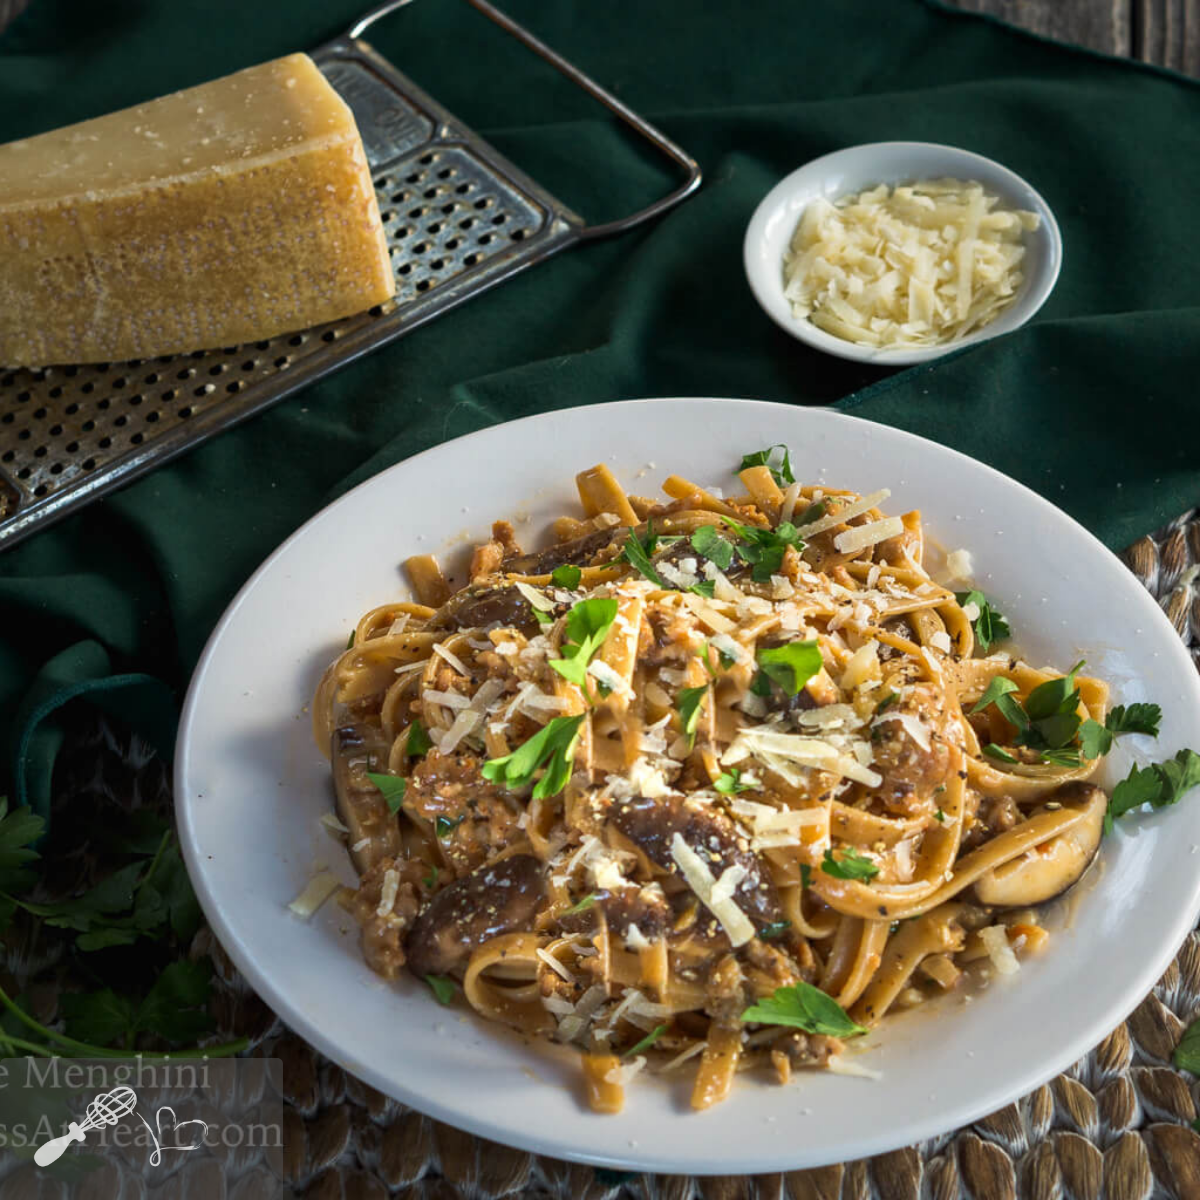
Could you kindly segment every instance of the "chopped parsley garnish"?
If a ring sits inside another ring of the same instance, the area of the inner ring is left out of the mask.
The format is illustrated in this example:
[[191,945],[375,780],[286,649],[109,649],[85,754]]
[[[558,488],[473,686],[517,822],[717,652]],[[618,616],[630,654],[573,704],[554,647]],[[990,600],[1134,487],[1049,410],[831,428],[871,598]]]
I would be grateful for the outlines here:
[[784,556],[788,547],[794,547],[799,553],[805,546],[794,524],[787,522],[780,523],[774,530],[745,525],[723,515],[722,520],[734,530],[742,540],[735,547],[737,555],[752,568],[750,577],[756,582],[766,582],[781,569]]
[[793,642],[782,646],[757,650],[757,659],[762,672],[771,680],[780,685],[788,695],[796,696],[807,682],[822,670],[823,663],[818,641],[814,640]]
[[977,644],[984,654],[988,653],[992,645],[1011,636],[1011,631],[1004,616],[990,604],[982,592],[975,590],[954,593],[960,607],[974,605],[979,613],[971,622]]
[[1014,764],[1018,762],[1017,758],[1010,753],[994,743],[983,746],[983,753],[994,759],[1007,763]]
[[580,583],[582,572],[578,566],[570,564],[562,564],[554,569],[551,575],[552,582],[561,587],[571,590],[575,589]]
[[[796,483],[790,460],[789,448],[783,444],[775,444],[765,449],[743,456],[737,471],[740,471],[759,466],[767,466],[776,484],[780,486]],[[771,462],[776,450],[783,452],[776,460],[777,466]]]
[[668,1027],[666,1024],[660,1024],[628,1050],[624,1052],[623,1057],[629,1058],[645,1052],[665,1033]]
[[[1080,766],[1080,749],[1074,744],[1083,722],[1077,711],[1082,700],[1074,677],[1084,664],[1082,659],[1064,676],[1047,681],[1032,690],[1022,705],[1013,694],[1018,690],[1017,685],[1005,677],[995,676],[970,712],[976,713],[992,704],[1016,730],[1012,744],[1037,750],[1043,762],[1069,767]],[[988,746],[984,752],[1002,761],[1017,762],[1014,757],[1004,752],[997,753],[1000,747]],[[1088,731],[1089,742],[1094,740],[1093,731]]]
[[940,823],[944,823],[946,818],[943,810],[939,806],[934,815],[936,820]]
[[715,592],[715,581],[709,580],[701,580],[696,583],[689,586],[687,590],[695,594],[700,595],[708,599],[714,598]]
[[531,607],[532,611],[535,618],[539,625],[544,626],[553,625],[555,618],[553,614],[554,613]]
[[435,829],[438,839],[443,840],[450,837],[453,832],[465,821],[465,813],[454,820],[441,815],[437,816],[435,823]]
[[791,921],[786,919],[764,925],[758,932],[758,937],[763,940],[771,940],[776,939],[784,935],[791,926]]
[[1185,1031],[1172,1056],[1172,1063],[1178,1068],[1187,1070],[1196,1075],[1200,1075],[1200,1018],[1196,1018]]
[[1104,824],[1105,832],[1111,832],[1115,819],[1148,803],[1154,810],[1174,805],[1190,790],[1200,784],[1200,755],[1189,748],[1178,752],[1173,759],[1143,767],[1133,766],[1128,776],[1116,785],[1110,798]]
[[402,777],[383,773],[367,772],[368,778],[382,794],[387,804],[389,812],[394,815],[399,811],[403,804],[408,780]]
[[422,757],[432,748],[432,743],[427,733],[419,720],[414,719],[409,727],[408,737],[405,746],[405,754],[411,757]]
[[349,635],[346,645],[346,650],[353,648],[355,641],[356,631],[352,630]]
[[438,1003],[442,1005],[449,1005],[453,999],[456,990],[454,982],[447,976],[427,975],[423,978],[432,991]]
[[655,569],[650,558],[656,548],[658,539],[653,532],[653,522],[647,524],[647,531],[644,540],[640,539],[634,529],[630,528],[621,556],[641,573],[644,577],[663,589],[667,589],[668,586]]
[[1084,758],[1093,759],[1107,754],[1112,747],[1114,736],[1125,733],[1133,733],[1157,736],[1162,715],[1159,705],[1147,703],[1136,703],[1128,706],[1117,706],[1109,712],[1103,725],[1090,718],[1084,721],[1079,732],[1080,744]]
[[748,790],[757,790],[758,785],[743,783],[741,777],[743,772],[738,768],[731,768],[730,771],[720,774],[713,784],[714,789],[724,795],[735,795]]
[[556,717],[509,755],[486,761],[480,770],[484,778],[501,784],[510,789],[517,789],[531,782],[536,771],[544,766],[544,773],[534,786],[532,794],[535,799],[543,799],[560,792],[570,778],[572,762],[585,713],[569,717]]
[[760,697],[768,697],[771,693],[771,681],[766,672],[760,669],[753,677],[749,686],[749,692]]
[[693,747],[703,709],[703,702],[708,689],[708,684],[697,687],[681,689],[678,695],[678,705],[684,733],[688,740],[689,748]]
[[690,541],[693,548],[701,555],[723,571],[728,569],[734,559],[734,545],[719,534],[714,525],[702,525],[692,535]]
[[827,500],[823,499],[810,504],[796,520],[796,524],[801,528],[822,518],[826,515],[828,504]]
[[801,863],[800,868],[801,886],[805,888],[809,887],[811,883],[812,871],[812,867],[806,863]]
[[853,1021],[842,1007],[830,996],[813,985],[803,982],[778,988],[772,995],[761,999],[741,1014],[741,1021],[794,1027],[809,1033],[844,1038],[866,1033],[866,1029]]
[[842,849],[840,858],[835,859],[831,849],[826,849],[821,869],[826,874],[842,880],[858,880],[869,881],[879,874],[880,869],[876,863],[850,848]]
[[440,873],[439,868],[436,864],[431,866],[429,873],[423,877],[422,882],[425,887],[431,889],[435,887],[437,883]]
[[588,910],[595,905],[597,901],[597,897],[595,893],[589,893],[573,905],[563,911],[560,915],[563,917],[577,915],[582,913]]
[[581,688],[585,687],[588,663],[605,640],[617,615],[619,606],[616,599],[599,597],[584,600],[574,605],[567,615],[563,643],[561,647],[562,658],[550,660],[549,665],[562,676]]
[[875,714],[878,715],[883,713],[893,704],[898,700],[899,696],[895,691],[889,691],[877,704],[875,708]]

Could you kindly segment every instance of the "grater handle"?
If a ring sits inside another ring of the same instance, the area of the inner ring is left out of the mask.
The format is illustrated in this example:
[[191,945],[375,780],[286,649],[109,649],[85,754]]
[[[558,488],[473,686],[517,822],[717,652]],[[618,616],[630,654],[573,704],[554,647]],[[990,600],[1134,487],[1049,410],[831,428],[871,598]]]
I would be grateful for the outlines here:
[[[664,213],[695,192],[701,184],[702,174],[699,164],[678,145],[576,66],[548,46],[523,26],[485,0],[466,0],[472,6],[602,104],[683,171],[685,180],[671,192],[630,215],[597,225],[585,225],[579,231],[579,238],[591,240],[622,233]],[[413,0],[385,0],[363,15],[347,32],[348,39],[357,39],[375,22],[409,4]]]

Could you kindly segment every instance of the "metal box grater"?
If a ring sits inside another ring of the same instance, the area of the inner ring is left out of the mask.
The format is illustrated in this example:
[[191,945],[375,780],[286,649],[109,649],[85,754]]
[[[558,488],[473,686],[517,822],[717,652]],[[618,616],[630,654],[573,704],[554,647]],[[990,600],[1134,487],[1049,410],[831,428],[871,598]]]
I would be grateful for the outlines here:
[[354,112],[372,170],[398,290],[387,304],[330,324],[241,346],[133,362],[0,371],[0,550],[303,387],[568,246],[632,228],[677,204],[700,185],[700,168],[682,149],[486,0],[466,1],[585,90],[680,167],[686,178],[673,192],[625,219],[591,227],[426,94],[361,39],[371,24],[411,1],[388,0],[311,56]]

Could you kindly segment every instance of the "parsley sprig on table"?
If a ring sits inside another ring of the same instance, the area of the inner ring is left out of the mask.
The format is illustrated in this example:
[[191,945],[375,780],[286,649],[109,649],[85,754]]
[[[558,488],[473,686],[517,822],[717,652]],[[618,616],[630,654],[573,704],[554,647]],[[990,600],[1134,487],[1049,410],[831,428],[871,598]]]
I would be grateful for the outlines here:
[[45,835],[44,821],[27,807],[9,811],[7,800],[0,796],[0,932],[18,919],[33,920],[37,927],[31,936],[46,936],[41,930],[75,934],[71,942],[88,975],[100,983],[113,974],[118,985],[61,994],[58,1011],[66,1028],[57,1029],[36,1020],[20,1001],[0,989],[0,1053],[97,1057],[126,1056],[133,1051],[151,1057],[226,1056],[238,1053],[248,1043],[243,1039],[220,1045],[150,1052],[136,1045],[143,1034],[187,1045],[212,1029],[208,1011],[211,965],[181,957],[167,962],[145,990],[138,990],[131,970],[105,970],[110,955],[144,938],[158,949],[174,940],[186,946],[203,920],[171,830],[146,810],[134,814],[124,829],[105,831],[112,849],[134,859],[79,895],[53,902],[36,901],[28,894],[38,883],[39,853],[32,847]]

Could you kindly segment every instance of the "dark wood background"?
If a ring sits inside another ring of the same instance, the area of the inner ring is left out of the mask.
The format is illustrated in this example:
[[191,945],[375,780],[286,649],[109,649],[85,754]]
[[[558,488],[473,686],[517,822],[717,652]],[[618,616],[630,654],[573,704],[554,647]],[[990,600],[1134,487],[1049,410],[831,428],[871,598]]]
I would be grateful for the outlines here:
[[1080,44],[1102,52],[1134,58],[1194,75],[1200,75],[1200,0],[950,0],[965,10],[991,14],[1043,35]]

